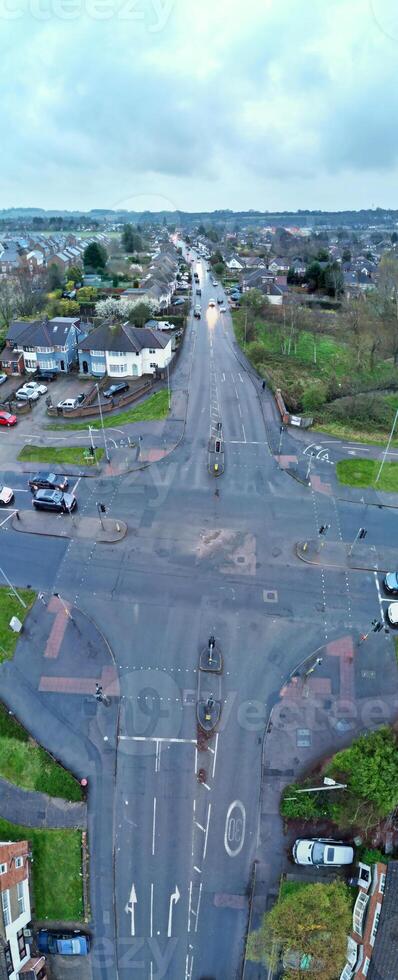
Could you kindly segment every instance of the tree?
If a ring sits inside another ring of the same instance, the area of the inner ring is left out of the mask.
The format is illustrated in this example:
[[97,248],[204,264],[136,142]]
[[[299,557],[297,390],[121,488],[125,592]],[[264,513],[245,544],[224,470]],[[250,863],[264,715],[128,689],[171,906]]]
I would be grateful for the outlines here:
[[50,263],[48,268],[47,277],[48,287],[51,291],[63,288],[65,277],[64,273],[60,270],[59,266],[55,263]]
[[370,293],[369,301],[384,329],[388,347],[394,359],[394,366],[398,365],[398,259],[395,252],[390,251],[383,255],[379,265],[379,280],[378,289]]
[[343,776],[342,780],[348,784],[348,790],[357,798],[372,802],[380,817],[385,817],[398,806],[398,749],[397,738],[391,728],[384,726],[379,729],[357,738],[350,747],[336,754],[327,767],[326,773],[333,776]]
[[122,243],[124,248],[126,252],[133,253],[142,251],[143,245],[141,236],[136,232],[131,224],[126,224],[123,229],[122,236]]
[[328,264],[324,271],[324,287],[329,296],[334,297],[338,297],[343,292],[344,282],[343,276],[340,265],[336,262]]
[[86,248],[84,252],[84,266],[85,270],[101,273],[105,270],[107,262],[107,253],[105,248],[97,242],[91,242]]
[[16,309],[16,313],[22,317],[29,317],[43,308],[44,300],[44,291],[37,288],[37,284],[35,278],[27,267],[18,269],[15,277]]
[[391,235],[391,242],[393,245],[397,244],[398,240],[398,236],[397,232],[393,231]]
[[67,272],[67,278],[75,284],[82,280],[82,269],[78,266],[71,266]]
[[96,303],[95,310],[97,315],[109,319],[116,321],[126,321],[135,322],[134,317],[136,308],[140,308],[138,312],[138,318],[141,320],[144,314],[143,309],[145,306],[145,319],[148,319],[158,308],[158,304],[156,300],[146,301],[135,299],[118,299],[110,297],[105,300],[101,300]]
[[57,317],[78,317],[80,313],[79,305],[75,300],[61,299],[50,299],[45,311],[48,318]]
[[349,248],[345,248],[342,253],[342,261],[350,264],[352,256]]
[[[347,886],[340,879],[327,884],[304,884],[293,892],[283,895],[273,907],[264,917],[260,929],[249,934],[247,946],[247,957],[250,961],[267,963],[271,966],[276,966],[275,957],[280,957],[291,951],[312,957],[316,963],[316,980],[336,980],[346,961],[347,935],[350,929],[352,917],[350,897]],[[285,969],[284,976],[285,980],[295,980],[298,975],[296,970]]]
[[305,276],[305,280],[307,283],[310,291],[317,291],[323,287],[324,283],[324,277],[323,270],[318,261],[312,261],[306,270]]
[[89,286],[85,286],[80,288],[77,293],[77,301],[80,305],[87,304],[91,304],[96,302],[98,294],[98,290],[94,287]]
[[143,327],[146,322],[150,319],[151,315],[151,308],[150,304],[142,301],[135,304],[130,313],[128,318],[130,323],[134,324],[137,327]]
[[6,280],[0,280],[0,326],[1,330],[8,330],[10,323],[14,316],[16,311],[16,299],[15,290],[11,283]]
[[264,296],[259,289],[253,288],[244,293],[241,299],[241,306],[246,308],[254,315],[259,315],[264,307]]

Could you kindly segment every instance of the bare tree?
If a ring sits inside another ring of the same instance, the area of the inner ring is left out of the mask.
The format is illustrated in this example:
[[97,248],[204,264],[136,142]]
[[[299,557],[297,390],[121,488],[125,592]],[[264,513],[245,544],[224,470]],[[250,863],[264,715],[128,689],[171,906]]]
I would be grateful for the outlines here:
[[15,289],[8,280],[2,280],[0,283],[0,328],[3,330],[8,330],[11,321],[16,312],[16,300]]

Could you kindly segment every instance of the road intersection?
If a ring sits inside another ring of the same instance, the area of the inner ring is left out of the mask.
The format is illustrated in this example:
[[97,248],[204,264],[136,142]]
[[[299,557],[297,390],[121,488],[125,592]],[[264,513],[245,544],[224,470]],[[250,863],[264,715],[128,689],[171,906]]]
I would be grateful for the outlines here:
[[[184,437],[173,453],[146,469],[116,477],[103,475],[79,483],[79,510],[94,517],[98,499],[105,503],[109,516],[126,521],[130,530],[123,541],[111,544],[14,534],[9,521],[0,529],[2,564],[14,583],[61,594],[91,617],[107,638],[115,658],[120,695],[115,749],[114,770],[112,812],[92,840],[94,946],[93,977],[199,980],[204,976],[227,980],[240,975],[248,915],[248,894],[253,864],[260,847],[259,810],[263,738],[271,710],[290,671],[314,650],[348,632],[361,631],[381,609],[374,572],[313,566],[300,562],[294,551],[296,541],[316,538],[321,523],[330,523],[329,540],[350,541],[363,519],[356,505],[294,481],[278,465],[279,424],[269,397],[246,370],[243,357],[236,347],[229,315],[206,306],[214,292],[201,262],[202,320],[190,319],[183,349],[173,377],[173,388],[188,394]],[[221,723],[206,749],[198,747],[195,711],[199,654],[211,634],[221,645],[224,657]],[[216,480],[207,471],[208,432],[221,419],[225,449],[225,474]],[[386,544],[395,532],[396,512],[369,508],[369,543]],[[108,739],[106,705],[96,705],[98,732]],[[9,470],[8,477],[23,491],[23,477]],[[286,446],[297,454],[297,443],[286,434]],[[113,856],[114,880],[110,875],[105,853]],[[199,767],[206,771],[205,784],[196,780]],[[96,769],[88,774],[95,791]]]

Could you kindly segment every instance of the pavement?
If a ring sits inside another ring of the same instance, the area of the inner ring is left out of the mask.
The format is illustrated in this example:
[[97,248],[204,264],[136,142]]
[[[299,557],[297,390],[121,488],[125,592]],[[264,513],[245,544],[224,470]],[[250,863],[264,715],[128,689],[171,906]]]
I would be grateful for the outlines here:
[[12,516],[12,526],[14,530],[20,533],[76,539],[86,539],[97,542],[106,543],[114,543],[122,540],[127,533],[127,522],[103,517],[99,518],[85,516],[81,517],[73,512],[68,515],[63,514],[57,515],[32,510],[19,511]]
[[84,830],[87,826],[86,804],[67,801],[59,798],[53,798],[43,793],[23,789],[5,780],[0,778],[0,810],[2,818],[15,823],[19,823],[34,828],[78,828]]
[[[115,654],[115,669],[110,708],[93,703],[93,681],[98,679],[111,655],[98,670],[80,637],[66,662],[43,656],[44,636],[32,658],[31,647],[21,638],[14,660],[0,675],[19,669],[7,689],[34,735],[78,775],[89,774],[88,821],[91,856],[94,943],[92,961],[94,980],[163,977],[169,980],[229,979],[241,974],[254,861],[266,858],[261,838],[263,739],[269,716],[289,675],[314,652],[348,636],[355,642],[384,608],[379,571],[303,563],[295,553],[295,542],[316,540],[321,524],[329,524],[328,542],[352,542],[360,525],[366,526],[368,547],[389,548],[397,535],[395,509],[365,506],[316,490],[313,477],[324,481],[333,463],[315,462],[311,487],[293,479],[280,464],[280,458],[303,454],[306,446],[280,431],[275,405],[236,346],[230,316],[206,305],[214,290],[201,264],[202,320],[190,321],[173,379],[173,391],[187,393],[186,421],[179,423],[180,440],[173,452],[131,473],[100,475],[78,482],[79,516],[96,518],[98,500],[105,504],[107,517],[126,521],[130,531],[121,542],[108,543],[15,533],[10,520],[0,521],[2,569],[15,585],[31,585],[47,595],[55,592],[97,626]],[[207,745],[197,744],[196,708],[198,657],[212,634],[223,654],[221,723]],[[367,684],[375,673],[381,684],[390,640],[382,631],[361,645],[361,684]],[[206,470],[209,431],[222,420],[226,471],[216,482]],[[27,479],[10,466],[3,473],[22,509]],[[335,655],[334,670],[344,661],[346,691],[353,687],[350,664]],[[393,658],[386,697],[396,689]],[[46,716],[49,710],[61,721],[60,732]],[[197,782],[198,768],[206,769],[206,785]],[[268,879],[271,896],[277,887],[278,865],[275,880]],[[265,842],[268,852],[275,846],[272,837]],[[295,733],[285,751],[294,750]]]
[[396,549],[388,546],[365,546],[358,541],[352,549],[352,542],[322,540],[318,538],[296,543],[296,554],[302,561],[322,567],[332,567],[350,570],[365,570],[383,572],[395,570],[396,562]]

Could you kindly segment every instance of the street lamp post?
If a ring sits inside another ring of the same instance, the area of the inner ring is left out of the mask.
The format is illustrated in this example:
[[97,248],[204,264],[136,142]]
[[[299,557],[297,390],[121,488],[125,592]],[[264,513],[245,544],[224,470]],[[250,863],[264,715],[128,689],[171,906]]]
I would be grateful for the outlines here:
[[109,464],[110,460],[106,439],[105,430],[103,420],[102,408],[101,403],[99,385],[100,384],[96,383],[97,392],[101,424],[102,431],[105,451],[106,459]]
[[3,569],[0,566],[0,572],[3,576],[7,584],[11,590],[13,594],[24,608],[26,609],[27,608],[27,604],[25,602],[11,583]]
[[381,475],[382,471],[390,446],[393,436],[398,417],[398,408],[397,410],[394,419],[392,427],[386,447],[385,451],[384,451],[382,460],[380,466],[379,470],[376,477],[375,482],[376,483],[378,482]]

